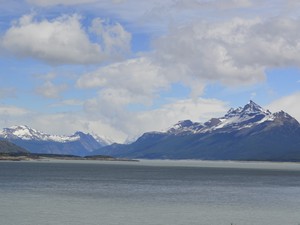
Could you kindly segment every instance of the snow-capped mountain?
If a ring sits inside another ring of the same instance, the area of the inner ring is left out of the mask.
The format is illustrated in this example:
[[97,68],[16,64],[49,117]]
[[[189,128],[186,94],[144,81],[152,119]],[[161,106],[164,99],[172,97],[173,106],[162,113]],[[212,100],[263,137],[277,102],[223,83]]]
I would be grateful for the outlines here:
[[69,136],[57,135],[53,135],[42,132],[29,127],[25,125],[21,125],[17,126],[13,126],[8,128],[4,128],[0,133],[0,139],[8,140],[26,149],[31,152],[36,153],[46,153],[65,154],[84,155],[88,154],[94,150],[104,146],[108,144],[108,143],[99,137],[96,139],[91,135],[79,131]]
[[[222,132],[232,132],[236,130],[240,130],[249,128],[254,127],[265,122],[270,122],[280,118],[280,113],[276,113],[272,114],[269,110],[266,110],[252,101],[251,101],[243,107],[240,107],[235,109],[231,108],[223,117],[217,118],[213,118],[208,121],[204,123],[195,123],[189,120],[180,121],[172,127],[166,132],[176,134],[184,134],[188,132],[193,133]],[[291,116],[284,112],[282,112],[286,118],[293,119]]]
[[13,126],[8,128],[4,128],[0,133],[0,137],[2,138],[9,139],[20,139],[24,140],[45,141],[51,141],[63,143],[68,142],[76,141],[80,139],[79,135],[75,133],[74,135],[70,136],[66,136],[52,135],[41,132],[31,128],[25,125],[19,125],[17,126]]
[[222,160],[261,160],[284,161],[300,161],[300,125],[297,120],[292,117],[287,113],[282,111],[273,113],[263,108],[251,100],[250,102],[243,107],[229,110],[224,116],[217,118],[213,118],[204,123],[193,122],[189,120],[180,121],[165,132],[149,132],[144,134],[133,143],[125,145],[116,144],[104,147],[93,153],[96,154],[106,154],[118,157],[139,158],[157,158],[180,159],[199,159]]

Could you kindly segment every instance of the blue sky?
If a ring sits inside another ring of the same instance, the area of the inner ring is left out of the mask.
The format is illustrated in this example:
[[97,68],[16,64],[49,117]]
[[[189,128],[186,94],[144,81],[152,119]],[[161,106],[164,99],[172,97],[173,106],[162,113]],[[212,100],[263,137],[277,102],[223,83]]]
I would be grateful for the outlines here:
[[7,127],[18,124],[25,124],[45,132],[60,134],[70,134],[78,130],[97,134],[119,142],[134,138],[146,131],[166,129],[179,120],[190,119],[203,122],[212,117],[221,116],[231,107],[243,106],[251,99],[274,112],[282,109],[300,121],[300,17],[300,3],[292,0],[260,0],[167,0],[163,1],[153,0],[146,1],[128,0],[0,0],[0,127]]

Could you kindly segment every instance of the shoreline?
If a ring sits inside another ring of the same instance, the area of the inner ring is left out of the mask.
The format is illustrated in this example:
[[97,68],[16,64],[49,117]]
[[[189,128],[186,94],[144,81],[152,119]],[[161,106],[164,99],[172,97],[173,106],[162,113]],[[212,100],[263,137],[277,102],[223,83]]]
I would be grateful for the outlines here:
[[71,160],[80,161],[122,161],[137,162],[140,160],[134,159],[120,158],[116,158],[109,156],[95,155],[97,156],[85,156],[85,157],[69,155],[48,154],[24,154],[26,155],[18,154],[0,154],[0,162],[3,161],[44,161],[59,160],[63,161],[67,160],[67,161]]

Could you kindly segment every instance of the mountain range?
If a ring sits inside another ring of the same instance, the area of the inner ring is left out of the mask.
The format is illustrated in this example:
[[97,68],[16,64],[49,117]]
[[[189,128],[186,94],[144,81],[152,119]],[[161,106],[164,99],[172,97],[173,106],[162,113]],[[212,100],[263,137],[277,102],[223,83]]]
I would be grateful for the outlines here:
[[64,136],[52,135],[41,132],[26,126],[15,126],[8,128],[4,128],[0,133],[0,139],[11,142],[33,153],[67,154],[83,156],[88,155],[107,155],[115,157],[155,159],[191,159],[214,160],[255,160],[278,161],[300,161],[300,126],[299,122],[287,113],[283,111],[273,113],[263,108],[251,100],[245,107],[231,108],[224,116],[217,118],[213,118],[204,123],[194,122],[190,120],[186,120],[180,121],[165,131],[161,132],[146,132],[135,141],[129,144],[114,144],[98,136],[84,133],[79,131],[69,136]]
[[193,122],[189,120],[180,121],[165,132],[149,132],[145,133],[133,143],[125,145],[119,144],[114,144],[103,147],[93,152],[93,154],[105,154],[117,157],[160,159],[192,159],[215,160],[258,160],[281,161],[300,161],[300,127],[299,122],[284,111],[273,113],[263,108],[251,100],[250,102],[243,107],[229,110],[223,117],[217,118],[213,118],[204,123]]
[[93,151],[111,143],[98,136],[94,136],[79,131],[70,136],[66,136],[52,135],[41,132],[24,125],[19,126],[15,126],[8,128],[4,128],[0,133],[0,139],[9,141],[27,150],[32,153],[58,154],[63,154],[84,156],[89,154]]

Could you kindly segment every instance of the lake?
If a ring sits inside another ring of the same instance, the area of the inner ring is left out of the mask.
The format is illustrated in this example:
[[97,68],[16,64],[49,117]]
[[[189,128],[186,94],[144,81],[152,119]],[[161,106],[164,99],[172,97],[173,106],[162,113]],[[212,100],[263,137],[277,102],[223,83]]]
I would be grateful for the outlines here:
[[184,161],[154,160],[142,160],[138,162],[71,161],[27,162],[0,162],[0,224],[7,225],[228,225],[232,224],[237,225],[300,225],[300,164],[294,163],[235,162]]

